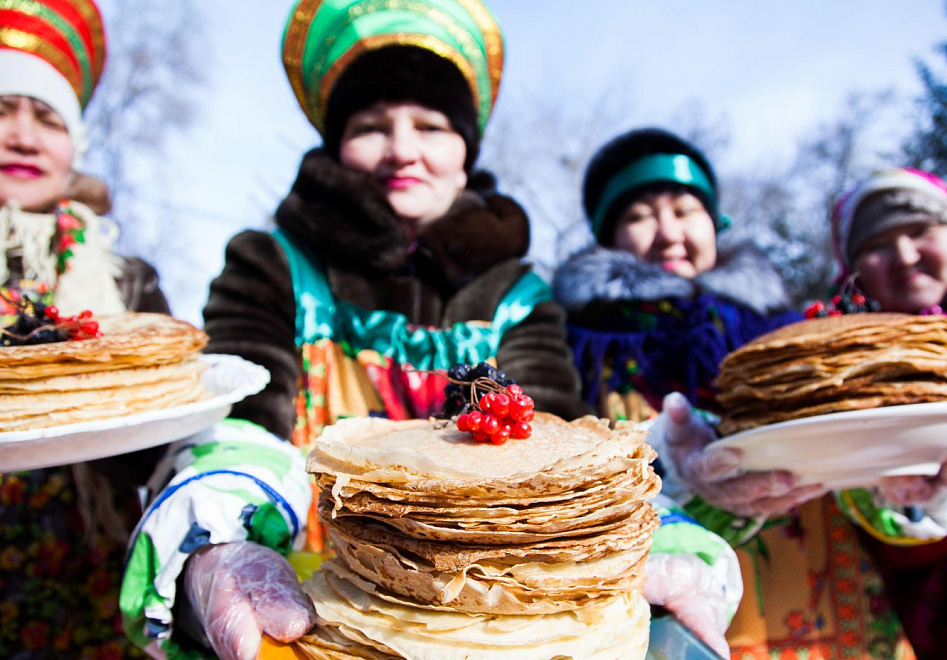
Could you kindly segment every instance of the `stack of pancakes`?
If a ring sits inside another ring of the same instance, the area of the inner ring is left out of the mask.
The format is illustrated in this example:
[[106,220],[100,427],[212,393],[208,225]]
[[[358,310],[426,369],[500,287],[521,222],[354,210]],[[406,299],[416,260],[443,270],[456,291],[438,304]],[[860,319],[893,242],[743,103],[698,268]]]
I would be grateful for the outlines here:
[[947,399],[947,317],[883,313],[864,313],[803,320],[762,336],[733,352],[722,361],[718,378],[719,400],[726,410],[720,425],[720,433],[729,435],[759,426],[830,413],[942,400]]
[[98,338],[33,345],[0,347],[0,432],[28,430],[117,417],[189,403],[205,397],[201,381],[202,364],[198,355],[208,340],[205,333],[189,324],[166,315],[130,312],[100,319],[99,326],[102,336]]
[[318,610],[318,627],[297,646],[311,658],[418,658],[459,659],[644,658],[648,643],[649,609],[641,594],[646,559],[657,519],[649,502],[661,485],[650,464],[655,455],[640,432],[628,427],[612,430],[591,416],[571,423],[539,412],[530,438],[499,445],[474,443],[468,433],[431,421],[396,422],[370,418],[343,420],[326,431],[307,463],[321,488],[320,513],[337,554],[303,585]]

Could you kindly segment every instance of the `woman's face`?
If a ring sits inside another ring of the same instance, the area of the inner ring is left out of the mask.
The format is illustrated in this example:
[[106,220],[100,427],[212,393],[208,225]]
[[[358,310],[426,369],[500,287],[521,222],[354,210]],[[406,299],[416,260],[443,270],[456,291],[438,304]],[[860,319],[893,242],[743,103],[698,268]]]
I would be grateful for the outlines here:
[[866,295],[878,301],[883,311],[916,313],[936,305],[943,305],[947,294],[947,225],[932,221],[914,223],[893,227],[870,238],[860,247],[853,264],[859,275],[859,284]]
[[388,200],[395,212],[405,221],[409,234],[413,237],[429,222],[444,215],[466,184],[467,176],[464,167],[466,148],[464,140],[452,127],[445,114],[411,102],[380,102],[352,115],[346,123],[340,146],[340,161],[343,166],[373,175],[384,188]]
[[649,262],[658,264],[665,270],[686,278],[691,278],[714,267],[717,258],[715,229],[713,220],[699,198],[689,193],[657,192],[644,195],[631,203],[620,217],[616,225],[613,244],[616,248],[628,251]]
[[45,103],[25,96],[0,96],[0,202],[17,201],[25,211],[41,212],[49,210],[65,195],[72,176],[71,168],[74,155],[73,143],[64,123],[57,113]]

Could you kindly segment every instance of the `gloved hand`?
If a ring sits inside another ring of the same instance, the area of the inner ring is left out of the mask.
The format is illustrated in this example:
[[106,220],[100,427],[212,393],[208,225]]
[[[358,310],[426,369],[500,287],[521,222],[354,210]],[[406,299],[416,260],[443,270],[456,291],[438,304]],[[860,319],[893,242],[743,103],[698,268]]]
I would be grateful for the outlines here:
[[667,446],[676,468],[681,476],[706,502],[740,516],[747,517],[781,513],[826,493],[826,489],[820,485],[795,486],[792,474],[785,471],[745,472],[740,466],[741,453],[734,449],[713,449],[705,452],[705,446],[716,439],[715,430],[693,411],[685,396],[677,392],[666,395],[663,404],[663,412],[667,417],[665,428]]
[[192,554],[185,567],[184,581],[187,597],[215,653],[223,660],[253,660],[257,657],[264,632],[282,642],[292,641],[307,633],[315,624],[315,610],[310,600],[300,589],[295,572],[286,559],[271,549],[249,542],[204,545]]
[[722,657],[730,658],[729,647],[724,635],[729,623],[726,601],[723,590],[707,564],[694,554],[651,554],[646,563],[646,578],[644,593],[646,600],[653,605],[663,606],[673,613],[679,620]]
[[879,486],[882,496],[889,501],[900,506],[922,506],[929,503],[944,492],[947,487],[947,464],[943,464],[937,475],[932,476],[914,475],[887,477],[883,478]]

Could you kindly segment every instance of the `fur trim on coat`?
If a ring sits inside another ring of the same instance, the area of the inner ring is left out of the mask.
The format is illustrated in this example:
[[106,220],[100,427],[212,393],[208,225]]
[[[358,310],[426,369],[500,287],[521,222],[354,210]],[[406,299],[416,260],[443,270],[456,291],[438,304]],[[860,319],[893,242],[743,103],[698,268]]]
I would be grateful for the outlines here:
[[553,284],[555,296],[569,313],[577,312],[593,301],[608,302],[626,300],[653,301],[670,298],[692,298],[701,294],[710,294],[749,308],[762,315],[789,308],[791,303],[782,278],[760,249],[747,241],[720,245],[716,267],[690,279],[671,273],[626,251],[594,245],[574,255],[557,272]]
[[436,262],[438,269],[455,285],[461,285],[477,274],[507,259],[524,257],[529,247],[529,222],[524,210],[511,198],[496,194],[484,196],[468,191],[461,195],[445,216],[426,226],[416,242],[408,244],[402,222],[388,203],[382,188],[373,177],[341,166],[317,148],[306,154],[290,193],[276,211],[276,223],[311,247],[321,262],[329,268],[378,274],[402,271],[416,250],[425,260]]

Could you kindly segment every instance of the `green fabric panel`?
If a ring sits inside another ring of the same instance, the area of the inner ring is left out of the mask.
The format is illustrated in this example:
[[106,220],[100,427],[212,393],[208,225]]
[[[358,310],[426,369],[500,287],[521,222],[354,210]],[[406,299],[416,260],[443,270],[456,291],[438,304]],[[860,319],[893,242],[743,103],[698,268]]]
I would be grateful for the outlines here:
[[[872,493],[868,490],[859,488],[846,490],[836,496],[836,500],[842,510],[859,525],[863,525],[866,521],[876,531],[889,537],[904,537],[902,526],[898,523],[894,513],[889,509],[877,507],[874,503]],[[849,504],[849,500],[857,509],[859,515],[855,515]]]
[[248,539],[259,544],[275,550],[285,555],[292,551],[292,534],[280,509],[271,503],[265,503],[258,508],[251,518]]
[[335,332],[334,318],[335,314],[335,301],[328,284],[322,271],[314,266],[315,257],[301,246],[287,233],[277,228],[272,234],[284,251],[289,263],[294,295],[296,302],[296,316],[295,320],[297,344],[305,340],[309,341],[318,337],[332,337]]
[[291,463],[290,458],[278,451],[269,450],[265,447],[254,444],[242,442],[214,442],[200,445],[190,448],[195,459],[193,465],[194,469],[201,473],[232,468],[232,467],[251,464],[266,467],[276,474],[284,475],[290,471]]
[[501,337],[511,328],[516,326],[528,317],[537,305],[553,299],[552,291],[542,278],[533,272],[528,272],[520,278],[502,299],[496,311],[493,324]]
[[421,369],[446,369],[460,362],[475,364],[495,355],[505,332],[525,319],[538,304],[553,299],[548,285],[535,273],[527,273],[512,286],[498,305],[492,325],[486,326],[459,322],[449,329],[435,330],[413,327],[404,315],[386,310],[367,310],[344,301],[336,301],[314,256],[285,232],[278,230],[273,235],[286,252],[290,267],[296,304],[296,344],[309,343],[328,337],[344,345],[350,356],[364,350],[372,350],[399,363]]
[[765,518],[743,518],[715,507],[705,502],[698,496],[694,496],[684,507],[685,511],[701,525],[720,536],[732,547],[737,547],[749,541],[761,528],[765,522]]
[[144,607],[147,599],[156,597],[153,582],[158,573],[153,543],[148,535],[142,533],[137,539],[128,558],[119,598],[119,606],[122,613],[124,629],[130,640],[140,648],[144,648],[150,641],[144,636]]
[[724,546],[719,537],[698,525],[685,522],[677,522],[668,524],[663,524],[654,532],[651,552],[657,554],[694,554],[709,565],[714,565],[719,558]]

